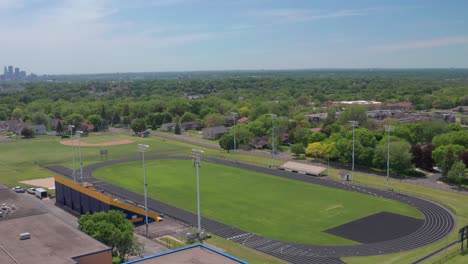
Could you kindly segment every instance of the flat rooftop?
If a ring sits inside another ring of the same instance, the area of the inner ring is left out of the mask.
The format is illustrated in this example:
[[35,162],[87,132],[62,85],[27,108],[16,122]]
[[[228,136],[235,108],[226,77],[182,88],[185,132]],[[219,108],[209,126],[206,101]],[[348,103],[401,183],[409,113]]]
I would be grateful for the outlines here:
[[317,176],[321,174],[322,172],[326,170],[326,168],[317,165],[307,164],[296,162],[288,161],[284,163],[284,164],[280,166],[280,168],[285,170],[292,171],[305,174],[317,175]]
[[194,245],[179,249],[148,257],[127,262],[127,264],[131,264],[135,263],[142,264],[165,264],[169,263],[174,264],[241,264],[247,264],[247,262],[241,260],[219,251],[215,249],[205,245],[201,244]]
[[[25,193],[18,194],[9,189],[0,187],[0,205],[5,204],[10,207],[13,203],[17,208],[6,217],[1,217],[0,224],[0,263],[12,264],[23,263],[50,264],[48,263],[74,263],[71,259],[73,257],[107,249],[108,247],[75,228],[69,225],[55,216],[40,208],[40,204],[32,199],[32,195]],[[30,233],[31,238],[26,240],[19,240],[20,233]]]

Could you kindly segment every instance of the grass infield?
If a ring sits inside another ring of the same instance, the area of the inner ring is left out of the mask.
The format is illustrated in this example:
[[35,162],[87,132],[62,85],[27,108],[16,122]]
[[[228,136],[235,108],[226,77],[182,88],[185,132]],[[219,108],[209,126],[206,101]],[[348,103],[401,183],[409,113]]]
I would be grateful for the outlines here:
[[[421,218],[421,213],[416,209],[405,204],[390,200],[282,178],[212,163],[204,162],[200,170],[201,180],[201,195],[202,215],[242,229],[276,239],[293,242],[326,245],[351,245],[357,243],[321,231],[379,212],[386,211]],[[196,213],[196,178],[195,170],[190,160],[146,160],[149,196],[190,211]],[[101,168],[95,171],[95,176],[100,179],[117,184],[136,192],[143,193],[142,161],[124,163]]]

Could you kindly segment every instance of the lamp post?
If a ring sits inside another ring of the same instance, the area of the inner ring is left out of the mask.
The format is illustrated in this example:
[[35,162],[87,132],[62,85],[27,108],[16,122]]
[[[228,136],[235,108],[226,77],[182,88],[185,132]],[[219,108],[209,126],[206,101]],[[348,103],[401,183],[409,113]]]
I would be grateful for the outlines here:
[[237,112],[231,112],[232,115],[234,119],[234,152],[235,154],[237,150],[236,145],[237,145],[236,138],[236,122],[238,114]]
[[274,163],[275,144],[275,124],[274,120],[278,117],[277,116],[276,114],[270,114],[270,116],[272,120],[272,142],[271,163],[270,167],[273,167]]
[[80,182],[82,185],[83,181],[83,165],[82,161],[81,146],[81,137],[83,132],[81,131],[76,131],[78,138],[79,155],[80,163]]
[[355,137],[354,128],[358,126],[359,122],[357,121],[349,121],[352,127],[352,134],[353,138],[352,149],[352,173],[351,177],[354,181],[354,169],[355,153],[354,155],[355,149]]
[[138,152],[142,153],[143,172],[144,182],[144,196],[145,216],[145,233],[148,238],[148,215],[147,196],[147,185],[146,174],[145,157],[145,153],[149,147],[149,145],[142,144],[138,144]]
[[200,155],[201,155],[205,152],[203,150],[197,149],[192,149],[192,153],[196,155],[195,162],[194,160],[194,164],[196,167],[197,187],[197,209],[198,217],[197,215],[198,229],[198,236],[201,241],[202,239],[201,234],[202,230],[201,225],[201,219],[200,200],[200,184],[199,169],[201,164],[201,160]]
[[75,163],[74,143],[73,138],[73,131],[74,125],[68,125],[68,127],[70,134],[70,138],[72,145],[72,166],[73,170],[72,175],[74,181],[76,182],[76,178]]
[[388,190],[389,188],[389,177],[390,157],[390,132],[393,131],[394,131],[394,126],[389,125],[385,125],[385,131],[389,132],[388,133],[387,140],[387,169],[386,182],[386,186]]

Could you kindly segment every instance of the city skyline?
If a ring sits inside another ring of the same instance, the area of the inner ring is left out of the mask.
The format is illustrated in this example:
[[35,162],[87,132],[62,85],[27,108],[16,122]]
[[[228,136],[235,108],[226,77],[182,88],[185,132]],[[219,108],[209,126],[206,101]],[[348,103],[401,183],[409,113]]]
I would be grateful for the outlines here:
[[151,72],[233,70],[347,68],[468,68],[468,34],[465,29],[468,19],[464,13],[468,8],[468,2],[454,1],[448,4],[437,1],[352,1],[341,3],[337,1],[296,1],[285,3],[281,1],[269,0],[246,1],[242,0],[217,2],[196,0],[123,1],[71,1],[67,0],[45,1],[40,0],[26,1],[0,0],[0,30],[3,39],[0,57],[11,65],[22,65],[26,71],[42,74],[82,74],[124,72]]

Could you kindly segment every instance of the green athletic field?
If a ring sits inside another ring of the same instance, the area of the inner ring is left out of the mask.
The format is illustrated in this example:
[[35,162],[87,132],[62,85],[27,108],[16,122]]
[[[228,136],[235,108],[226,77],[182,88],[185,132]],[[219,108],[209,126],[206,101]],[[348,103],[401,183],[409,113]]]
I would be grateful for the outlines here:
[[[375,197],[282,178],[207,162],[203,162],[200,172],[201,178],[201,199],[202,215],[239,228],[275,239],[293,242],[326,245],[351,245],[355,242],[321,232],[325,230],[378,212],[385,211],[421,218],[422,216],[419,211],[405,204],[390,200]],[[196,213],[196,170],[192,165],[192,160],[146,160],[149,196]],[[95,171],[95,177],[119,185],[139,193],[143,193],[143,178],[142,161],[124,163],[101,168]]]

